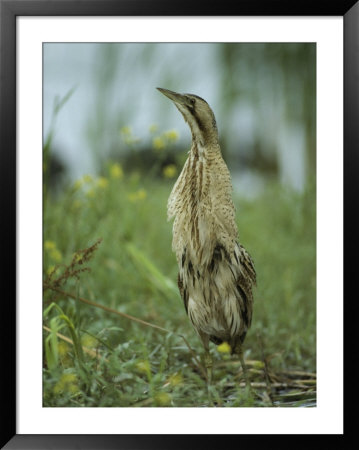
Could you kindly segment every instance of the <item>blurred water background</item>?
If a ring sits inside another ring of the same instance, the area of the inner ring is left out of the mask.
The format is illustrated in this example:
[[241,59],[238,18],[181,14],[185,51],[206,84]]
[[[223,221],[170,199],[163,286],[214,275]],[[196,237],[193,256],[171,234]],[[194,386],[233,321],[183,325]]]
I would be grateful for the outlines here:
[[[174,105],[156,90],[157,86],[180,92],[193,93],[202,97],[210,104],[216,116],[223,154],[231,172],[234,190],[250,198],[263,191],[267,183],[274,180],[299,192],[315,179],[316,165],[316,46],[309,43],[61,43],[45,43],[43,49],[43,127],[44,143],[51,139],[50,171],[49,180],[50,188],[60,190],[75,179],[89,173],[100,174],[107,160],[118,161],[126,170],[147,172],[155,163],[155,158],[162,158],[161,166],[175,166],[178,174],[190,145],[190,131]],[[163,157],[161,151],[166,137],[173,141]]]

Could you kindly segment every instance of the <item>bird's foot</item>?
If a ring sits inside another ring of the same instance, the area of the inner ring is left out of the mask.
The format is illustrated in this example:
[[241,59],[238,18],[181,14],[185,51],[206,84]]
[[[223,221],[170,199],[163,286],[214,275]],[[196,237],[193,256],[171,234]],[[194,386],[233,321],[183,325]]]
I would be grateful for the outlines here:
[[252,392],[252,388],[249,376],[249,373],[246,366],[242,352],[239,353],[239,357],[241,364],[242,368],[246,386],[246,390],[250,392]]

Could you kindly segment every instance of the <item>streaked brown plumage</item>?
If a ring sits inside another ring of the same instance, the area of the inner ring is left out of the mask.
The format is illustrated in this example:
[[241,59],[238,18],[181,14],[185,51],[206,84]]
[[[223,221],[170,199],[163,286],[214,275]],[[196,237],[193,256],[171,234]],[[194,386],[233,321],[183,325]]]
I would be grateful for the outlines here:
[[179,269],[178,284],[188,317],[201,338],[206,352],[205,361],[210,376],[212,362],[209,352],[209,341],[219,344],[225,341],[230,345],[232,352],[238,354],[245,369],[242,353],[242,345],[252,320],[253,301],[252,288],[256,281],[256,274],[251,257],[238,240],[238,232],[235,220],[235,210],[232,199],[232,188],[230,174],[221,154],[215,117],[211,109],[205,100],[193,94],[180,94],[161,88],[156,88],[173,101],[189,125],[192,135],[192,144],[188,158],[168,200],[168,219],[174,218],[172,247],[176,254]]

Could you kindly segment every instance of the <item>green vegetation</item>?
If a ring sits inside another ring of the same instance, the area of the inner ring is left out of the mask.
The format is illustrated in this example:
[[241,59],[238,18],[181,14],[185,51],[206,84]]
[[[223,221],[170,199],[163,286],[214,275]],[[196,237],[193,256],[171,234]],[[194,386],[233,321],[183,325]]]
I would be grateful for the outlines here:
[[55,197],[50,190],[44,200],[44,335],[43,406],[175,406],[269,406],[274,405],[299,406],[315,402],[316,341],[316,314],[315,185],[311,186],[302,194],[290,192],[277,185],[269,186],[265,193],[251,201],[235,198],[241,243],[248,249],[254,259],[258,276],[252,327],[245,340],[245,353],[254,392],[245,390],[239,362],[231,357],[224,348],[211,347],[215,362],[213,383],[210,400],[201,365],[202,346],[187,317],[176,286],[177,268],[175,257],[171,250],[171,224],[166,221],[166,203],[176,175],[174,167],[164,170],[162,179],[125,172],[119,163],[108,162],[101,176],[84,176]]

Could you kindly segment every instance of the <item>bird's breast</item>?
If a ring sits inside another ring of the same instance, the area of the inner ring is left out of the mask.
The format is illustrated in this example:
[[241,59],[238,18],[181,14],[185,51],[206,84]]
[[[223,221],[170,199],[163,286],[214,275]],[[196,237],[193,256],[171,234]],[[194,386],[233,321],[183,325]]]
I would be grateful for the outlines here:
[[215,245],[219,242],[226,247],[228,251],[232,251],[237,237],[237,227],[235,221],[234,207],[231,196],[231,185],[229,172],[218,150],[214,151],[194,145],[191,150],[189,156],[168,200],[168,218],[175,217],[173,228],[173,248],[177,255],[177,259],[181,258],[183,248],[186,247],[190,253],[192,260],[199,265],[205,265],[210,262]]

